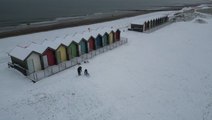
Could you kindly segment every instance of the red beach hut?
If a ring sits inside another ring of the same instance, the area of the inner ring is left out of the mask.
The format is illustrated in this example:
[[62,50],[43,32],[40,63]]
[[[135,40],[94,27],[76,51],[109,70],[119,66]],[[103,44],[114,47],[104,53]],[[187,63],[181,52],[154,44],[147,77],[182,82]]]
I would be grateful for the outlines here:
[[89,47],[89,51],[92,51],[96,49],[95,46],[95,39],[92,35],[88,40]]

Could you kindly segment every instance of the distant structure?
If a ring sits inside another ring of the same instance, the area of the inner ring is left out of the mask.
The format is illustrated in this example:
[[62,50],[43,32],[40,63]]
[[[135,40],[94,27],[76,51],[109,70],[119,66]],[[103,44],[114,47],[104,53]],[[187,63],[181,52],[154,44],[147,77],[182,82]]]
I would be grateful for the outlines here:
[[115,29],[105,29],[76,34],[73,36],[67,36],[64,38],[57,38],[53,41],[44,41],[42,45],[38,44],[32,43],[28,46],[24,48],[18,46],[13,49],[9,54],[11,58],[11,64],[9,61],[8,66],[16,69],[22,73],[27,76],[31,76],[30,78],[34,81],[38,81],[38,80],[56,73],[81,62],[85,59],[90,58],[103,52],[109,50],[122,44],[127,40],[120,37],[121,33],[120,29]]
[[154,16],[149,18],[138,20],[132,22],[130,27],[128,30],[134,31],[143,32],[150,30],[153,28],[154,28],[163,24],[169,21],[169,17],[166,15],[157,15],[159,16]]
[[193,19],[199,15],[196,13],[195,14],[195,9],[190,7],[186,7],[188,8],[184,8],[178,12],[174,14],[171,18],[172,21],[174,22],[189,21]]

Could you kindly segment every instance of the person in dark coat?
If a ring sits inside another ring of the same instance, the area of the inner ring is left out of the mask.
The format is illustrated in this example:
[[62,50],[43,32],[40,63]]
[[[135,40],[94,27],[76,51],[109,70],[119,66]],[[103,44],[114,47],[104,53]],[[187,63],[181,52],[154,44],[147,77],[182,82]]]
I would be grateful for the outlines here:
[[84,75],[87,76],[89,76],[88,70],[86,68],[84,71]]
[[78,72],[79,77],[80,76],[82,71],[82,67],[80,65],[77,70]]

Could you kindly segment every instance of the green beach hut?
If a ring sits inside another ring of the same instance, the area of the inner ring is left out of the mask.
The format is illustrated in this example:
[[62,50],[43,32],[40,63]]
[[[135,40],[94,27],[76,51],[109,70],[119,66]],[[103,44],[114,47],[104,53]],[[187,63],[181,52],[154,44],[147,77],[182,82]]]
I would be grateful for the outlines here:
[[70,60],[74,58],[79,56],[79,54],[78,43],[74,41],[73,41],[69,44],[71,45],[68,45],[67,49],[69,60]]

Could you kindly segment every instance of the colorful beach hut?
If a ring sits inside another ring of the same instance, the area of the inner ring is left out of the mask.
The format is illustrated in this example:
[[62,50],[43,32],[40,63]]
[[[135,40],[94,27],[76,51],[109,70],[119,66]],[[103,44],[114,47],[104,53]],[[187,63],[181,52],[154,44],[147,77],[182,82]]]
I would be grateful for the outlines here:
[[26,48],[26,49],[34,51],[40,54],[41,63],[42,65],[42,69],[47,68],[49,66],[56,65],[55,52],[54,50],[50,48],[43,45],[36,44],[32,43],[31,45]]
[[55,57],[55,53],[54,50],[48,47],[43,53],[42,55],[43,63],[43,68],[45,68],[49,66],[52,66],[57,64]]
[[86,40],[83,38],[82,38],[79,43],[80,51],[80,55],[82,55],[88,53],[88,44],[87,40]]
[[73,59],[74,58],[79,56],[79,47],[78,43],[74,40],[74,36],[67,36],[61,41],[62,43],[62,44],[66,46],[67,58],[69,60]]
[[118,28],[115,33],[115,40],[118,41],[120,40],[120,36],[121,32]]
[[102,41],[102,47],[107,46],[105,45],[109,45],[109,34],[111,31],[112,30],[108,28],[104,28],[98,31],[99,35],[101,35]]
[[96,50],[95,42],[95,38],[93,36],[89,36],[91,37],[88,39],[89,48],[89,52],[95,50]]
[[106,32],[105,31],[102,37],[102,41],[104,47],[105,46],[109,44],[109,34]]
[[76,48],[74,49],[78,48],[78,51],[75,51],[74,54],[76,55],[77,52],[78,56],[88,53],[88,41],[86,40],[90,37],[86,37],[84,33],[77,33],[79,34],[75,34],[71,39],[77,43],[78,45],[78,47],[76,47],[76,43],[74,47]]
[[98,49],[102,47],[103,47],[102,38],[103,37],[99,34],[98,34],[95,40],[95,45],[97,50]]
[[109,34],[109,44],[111,44],[115,42],[114,37],[115,35],[113,29]]
[[68,47],[68,51],[67,49],[68,52],[69,60],[79,56],[79,52],[78,43],[74,41],[73,40],[69,46]]
[[60,39],[62,38],[58,38],[57,40],[53,41],[46,41],[42,44],[54,50],[55,52],[55,56],[57,64],[67,61],[67,57],[66,46],[63,44],[62,44]]
[[13,49],[9,54],[11,58],[12,64],[14,65],[14,69],[15,68],[21,72],[25,75],[42,70],[42,68],[40,58],[40,54],[34,51],[29,50],[24,48],[18,47],[17,47]]
[[66,46],[62,44],[58,45],[60,46],[55,50],[56,59],[58,64],[63,62],[67,61],[67,55],[66,50]]

